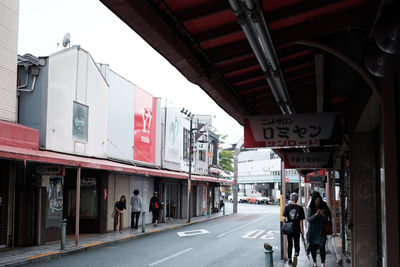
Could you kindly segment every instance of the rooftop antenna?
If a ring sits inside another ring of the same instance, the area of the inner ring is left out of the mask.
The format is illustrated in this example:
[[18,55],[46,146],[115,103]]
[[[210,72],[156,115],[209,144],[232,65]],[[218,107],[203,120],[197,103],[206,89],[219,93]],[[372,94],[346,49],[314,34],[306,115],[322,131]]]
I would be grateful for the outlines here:
[[67,46],[70,47],[70,34],[68,33],[66,33],[63,39],[62,44],[65,49]]

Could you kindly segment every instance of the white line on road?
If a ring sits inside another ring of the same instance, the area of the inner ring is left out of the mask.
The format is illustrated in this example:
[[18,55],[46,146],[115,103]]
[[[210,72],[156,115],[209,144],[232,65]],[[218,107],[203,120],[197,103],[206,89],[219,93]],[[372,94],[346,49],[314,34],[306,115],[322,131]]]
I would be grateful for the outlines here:
[[159,260],[148,265],[149,266],[153,266],[168,260],[174,257],[178,256],[187,252],[191,251],[194,248],[189,248],[185,250],[184,250],[169,256],[165,258]]
[[217,238],[223,237],[224,236],[235,231],[239,230],[256,222],[265,218],[266,216],[266,215],[262,217],[255,220],[251,222],[236,228],[224,233],[217,236]]
[[263,230],[254,230],[250,232],[243,236],[242,238],[253,239],[257,238],[260,235],[266,231]]

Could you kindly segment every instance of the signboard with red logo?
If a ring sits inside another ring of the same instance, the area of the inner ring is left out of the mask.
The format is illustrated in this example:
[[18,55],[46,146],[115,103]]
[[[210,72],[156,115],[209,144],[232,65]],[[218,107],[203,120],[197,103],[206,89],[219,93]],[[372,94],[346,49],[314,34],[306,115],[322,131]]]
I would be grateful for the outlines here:
[[274,148],[307,147],[315,147],[329,145],[340,145],[342,136],[341,131],[341,119],[338,113],[319,113],[315,114],[304,114],[284,115],[262,116],[255,116],[244,118],[244,144],[245,148],[269,147]]
[[146,162],[151,163],[155,163],[155,155],[156,123],[156,99],[151,95],[140,88],[135,86],[135,92],[134,121],[134,160]]

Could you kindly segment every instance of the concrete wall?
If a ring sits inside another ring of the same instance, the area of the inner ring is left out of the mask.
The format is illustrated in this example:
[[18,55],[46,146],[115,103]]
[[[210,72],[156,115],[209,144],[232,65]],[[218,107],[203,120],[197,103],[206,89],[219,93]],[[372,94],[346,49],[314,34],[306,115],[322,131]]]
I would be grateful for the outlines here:
[[16,92],[17,70],[17,60],[18,38],[18,28],[19,6],[19,0],[0,1],[0,78],[0,120],[4,120],[12,122],[16,122],[17,98]]
[[[129,201],[132,196],[133,196],[133,192],[136,188],[140,191],[140,195],[142,198],[143,202],[142,207],[142,211],[147,213],[146,214],[146,224],[148,224],[152,222],[152,215],[149,211],[150,200],[154,193],[154,178],[141,176],[131,176],[130,179],[130,194]],[[141,216],[139,221],[139,225],[143,224],[142,223],[142,216]],[[130,211],[130,206],[129,208],[129,213]]]
[[110,70],[108,70],[106,76],[109,83],[108,114],[108,157],[125,161],[133,161],[134,130],[134,101],[135,93],[134,95],[135,86],[127,80]]
[[108,187],[107,210],[107,231],[113,231],[113,226],[114,220],[111,216],[114,209],[115,203],[119,200],[122,195],[125,195],[127,202],[127,209],[124,215],[124,227],[130,227],[130,211],[129,207],[130,195],[130,176],[126,175],[118,174],[109,174],[108,181]]
[[[107,140],[108,92],[108,85],[94,62],[88,53],[78,47],[73,47],[49,56],[48,89],[46,132],[42,133],[46,135],[46,141],[45,145],[46,149],[62,152],[105,158],[107,155]],[[74,101],[87,106],[89,110],[88,115],[88,138],[87,142],[83,141],[74,140],[72,133],[73,115],[73,105]]]

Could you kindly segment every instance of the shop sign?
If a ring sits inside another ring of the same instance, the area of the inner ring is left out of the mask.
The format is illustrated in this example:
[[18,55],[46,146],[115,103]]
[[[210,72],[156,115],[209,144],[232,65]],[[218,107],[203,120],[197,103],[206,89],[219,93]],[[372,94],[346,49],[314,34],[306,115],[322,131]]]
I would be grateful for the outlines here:
[[338,113],[318,113],[314,114],[301,114],[285,115],[263,116],[255,116],[244,118],[244,144],[245,148],[267,147],[274,148],[309,147],[316,147],[330,145],[341,145],[341,119]]
[[332,154],[328,152],[313,152],[311,153],[287,153],[284,158],[285,168],[290,169],[315,169],[328,168],[332,168],[333,166]]
[[304,181],[306,182],[304,183],[309,183],[316,184],[325,183],[326,181],[326,176],[318,175],[309,175],[307,176],[306,176]]
[[60,166],[46,165],[40,165],[36,166],[36,172],[41,175],[57,175],[64,176],[65,174],[65,167]]
[[208,147],[208,143],[202,143],[198,142],[200,143],[196,143],[197,149],[199,151],[206,151]]
[[97,183],[97,182],[96,178],[85,177],[81,179],[81,187],[96,187]]
[[151,163],[155,163],[155,150],[156,128],[156,98],[144,91],[139,87],[135,87],[134,120],[134,160],[146,162]]

